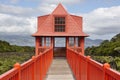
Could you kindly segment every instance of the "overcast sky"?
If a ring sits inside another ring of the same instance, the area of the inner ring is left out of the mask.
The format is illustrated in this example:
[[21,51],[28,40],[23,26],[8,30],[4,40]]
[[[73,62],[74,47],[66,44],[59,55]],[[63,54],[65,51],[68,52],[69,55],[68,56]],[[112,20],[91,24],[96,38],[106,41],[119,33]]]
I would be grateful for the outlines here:
[[55,8],[58,4],[58,3],[62,3],[63,5],[69,13],[81,16],[83,17],[83,22],[84,32],[89,34],[90,36],[90,38],[97,39],[109,39],[113,36],[118,33],[120,33],[120,0],[0,0],[0,34],[16,34],[21,35],[28,34],[30,35],[36,31],[37,23],[37,16],[48,14],[50,14]]

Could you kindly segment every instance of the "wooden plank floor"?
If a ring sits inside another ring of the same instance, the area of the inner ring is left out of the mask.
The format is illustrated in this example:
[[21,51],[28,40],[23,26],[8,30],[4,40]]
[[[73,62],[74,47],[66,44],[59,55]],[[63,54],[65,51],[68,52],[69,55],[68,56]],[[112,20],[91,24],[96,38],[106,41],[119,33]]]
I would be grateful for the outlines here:
[[47,75],[46,80],[75,80],[72,74],[71,69],[70,69],[66,59],[64,58],[55,58],[53,61],[51,66],[49,70]]

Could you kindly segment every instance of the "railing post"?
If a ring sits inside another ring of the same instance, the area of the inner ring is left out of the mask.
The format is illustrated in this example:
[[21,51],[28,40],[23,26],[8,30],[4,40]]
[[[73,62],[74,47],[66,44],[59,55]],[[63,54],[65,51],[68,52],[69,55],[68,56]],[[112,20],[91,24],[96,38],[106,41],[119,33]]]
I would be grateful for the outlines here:
[[17,64],[14,64],[14,68],[18,70],[18,78],[16,79],[21,80],[21,70],[20,69],[21,67],[19,63],[15,63]]
[[106,69],[109,69],[110,68],[110,64],[106,63],[103,64],[103,69],[104,75],[103,76],[104,80],[108,80],[108,78],[106,74]]
[[[40,65],[39,63],[40,71],[40,80],[41,80],[44,78],[42,77],[43,73],[43,56],[44,55],[40,56]],[[41,54],[42,54],[42,53],[41,52]]]
[[[79,67],[79,71],[77,72],[79,72],[79,76],[78,80],[81,80],[81,59],[79,55],[78,56],[78,60],[79,64],[78,62]],[[80,54],[79,52],[78,54]]]
[[79,68],[80,70],[79,63],[79,53],[77,53],[76,58],[77,56],[76,60],[77,58],[76,63],[77,61],[76,66],[77,72],[76,70],[77,76],[77,80],[81,80],[79,78]]
[[36,68],[36,57],[34,56],[32,56],[32,60],[34,61],[33,66],[32,79],[33,80],[35,80]]
[[86,73],[87,77],[86,75],[87,79],[88,80],[89,80],[89,61],[91,58],[91,56],[86,56],[87,61],[86,59],[87,63],[87,75]]

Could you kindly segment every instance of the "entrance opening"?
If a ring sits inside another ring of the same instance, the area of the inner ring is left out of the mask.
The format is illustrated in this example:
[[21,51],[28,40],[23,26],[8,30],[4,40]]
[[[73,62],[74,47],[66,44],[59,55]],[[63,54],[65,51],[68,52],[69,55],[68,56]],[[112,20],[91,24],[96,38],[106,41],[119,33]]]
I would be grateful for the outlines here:
[[54,57],[66,57],[66,38],[64,37],[55,37],[54,40]]

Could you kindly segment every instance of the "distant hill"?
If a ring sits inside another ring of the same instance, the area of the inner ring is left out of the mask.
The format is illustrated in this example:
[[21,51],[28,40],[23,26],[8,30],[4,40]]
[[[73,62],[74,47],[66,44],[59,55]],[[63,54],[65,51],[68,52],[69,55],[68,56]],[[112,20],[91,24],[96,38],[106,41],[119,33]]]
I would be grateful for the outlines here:
[[34,52],[34,47],[24,46],[10,45],[11,44],[5,41],[0,40],[0,52]]
[[[26,46],[35,46],[35,41],[34,37],[33,37],[30,35],[0,35],[0,40],[3,40],[8,42],[12,45]],[[97,46],[104,40],[98,39],[93,40],[89,38],[85,38],[85,47],[92,46]]]
[[0,35],[0,40],[3,40],[8,42],[12,45],[26,46],[35,46],[35,42],[34,37],[33,37],[30,35],[7,35],[9,34],[5,35],[1,34],[3,35]]
[[99,56],[97,55],[104,56],[120,56],[120,33],[116,35],[112,38],[110,39],[112,40],[105,40],[100,44],[101,45],[96,47],[96,46],[89,47],[87,48],[86,49],[85,51],[87,55],[95,55]]
[[99,46],[100,44],[103,40],[101,39],[96,39],[94,40],[89,38],[85,38],[85,48],[93,46]]

